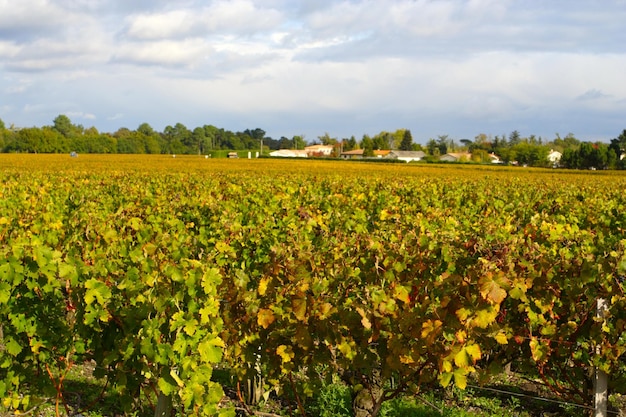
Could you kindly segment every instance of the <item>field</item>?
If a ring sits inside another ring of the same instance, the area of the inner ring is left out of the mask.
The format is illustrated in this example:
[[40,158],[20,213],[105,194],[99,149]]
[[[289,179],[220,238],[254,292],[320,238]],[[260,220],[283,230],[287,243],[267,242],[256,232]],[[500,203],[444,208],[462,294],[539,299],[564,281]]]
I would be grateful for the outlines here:
[[[98,382],[124,412],[190,415],[230,415],[257,412],[262,404],[282,404],[273,414],[322,415],[320,393],[336,399],[347,395],[348,416],[421,415],[390,411],[388,405],[412,399],[432,404],[454,397],[457,402],[469,401],[466,392],[491,387],[497,382],[519,386],[532,381],[534,392],[571,405],[592,406],[594,370],[607,373],[612,396],[625,390],[626,310],[623,283],[626,276],[626,176],[620,172],[589,172],[460,165],[385,164],[340,161],[252,159],[227,160],[185,156],[0,155],[0,340],[0,408],[29,411],[45,396],[58,410],[73,411],[67,388],[87,368],[89,384]],[[607,303],[601,318],[597,314],[598,299]]]

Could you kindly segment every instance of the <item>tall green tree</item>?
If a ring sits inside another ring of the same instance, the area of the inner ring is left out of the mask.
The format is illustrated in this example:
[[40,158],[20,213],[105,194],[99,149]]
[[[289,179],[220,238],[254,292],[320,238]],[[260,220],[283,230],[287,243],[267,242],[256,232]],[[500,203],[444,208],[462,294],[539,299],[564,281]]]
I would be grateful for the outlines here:
[[363,135],[360,146],[364,151],[363,154],[364,157],[369,157],[374,156],[374,142],[370,136],[368,135]]
[[318,136],[318,138],[323,145],[335,145],[337,142],[337,138],[334,138],[330,136],[328,132],[325,132],[324,135],[320,136]]
[[53,129],[62,135],[66,138],[70,138],[82,134],[84,129],[82,125],[74,125],[68,116],[61,114],[56,117],[53,121]]
[[509,136],[509,144],[510,146],[514,146],[520,143],[522,140],[520,133],[516,130],[515,130],[511,132]]
[[3,152],[5,148],[5,143],[7,135],[7,130],[4,122],[1,118],[0,121],[0,152]]
[[405,129],[402,140],[400,144],[400,150],[405,151],[411,151],[413,147],[413,139],[411,133],[409,129]]
[[436,140],[432,138],[430,138],[427,142],[426,144],[426,148],[428,152],[429,155],[433,156],[437,156],[441,155],[438,144]]
[[448,136],[449,135],[439,135],[436,143],[439,150],[440,155],[444,155],[448,153],[451,142]]
[[306,147],[306,142],[304,138],[304,135],[296,135],[292,137],[293,143],[293,145],[296,150],[302,150]]

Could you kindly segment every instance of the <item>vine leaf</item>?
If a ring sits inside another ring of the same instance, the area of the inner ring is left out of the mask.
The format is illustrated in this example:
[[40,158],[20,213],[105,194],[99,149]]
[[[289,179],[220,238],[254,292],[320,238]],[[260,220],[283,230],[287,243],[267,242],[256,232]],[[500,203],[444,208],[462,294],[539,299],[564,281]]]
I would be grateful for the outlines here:
[[265,329],[266,329],[275,321],[275,317],[272,311],[268,309],[260,309],[257,316],[257,321],[259,325]]
[[296,317],[297,320],[301,321],[305,321],[306,317],[306,313],[307,305],[306,298],[296,298],[292,299],[292,308],[293,312]]
[[479,283],[481,296],[486,300],[494,304],[499,304],[506,298],[507,294],[505,289],[510,285],[509,280],[501,273],[494,276],[493,272],[488,272],[480,278]]

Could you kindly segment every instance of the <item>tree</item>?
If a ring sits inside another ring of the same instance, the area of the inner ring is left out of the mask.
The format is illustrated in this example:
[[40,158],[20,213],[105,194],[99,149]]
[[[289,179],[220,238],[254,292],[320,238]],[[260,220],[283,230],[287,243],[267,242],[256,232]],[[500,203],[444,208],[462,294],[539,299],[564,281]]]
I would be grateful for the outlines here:
[[431,138],[427,141],[426,146],[427,150],[430,156],[437,156],[441,155],[440,153],[438,144],[436,140],[432,138]]
[[7,134],[8,133],[4,123],[2,119],[0,119],[0,152],[2,152],[5,150]]
[[365,157],[369,157],[374,156],[373,149],[374,151],[374,143],[372,139],[372,138],[367,135],[364,135],[361,141],[361,149],[363,149],[364,150],[363,155]]
[[138,126],[137,131],[147,136],[150,136],[156,133],[149,123],[143,123]]
[[468,152],[472,152],[474,148],[475,145],[473,141],[469,139],[460,139],[460,143],[461,142]]
[[449,135],[439,135],[436,143],[439,150],[440,155],[444,155],[444,154],[448,153],[448,146],[450,142],[448,136]]
[[333,145],[337,143],[337,139],[335,138],[330,137],[330,135],[326,132],[324,135],[320,136],[318,136],[318,138],[324,146],[325,145]]
[[520,143],[521,142],[521,138],[520,133],[516,130],[515,130],[509,134],[509,144],[510,146],[514,146]]
[[197,150],[198,154],[206,153],[206,150],[210,149],[206,135],[206,130],[201,127],[196,127],[192,132],[193,142],[197,144]]
[[488,151],[491,149],[492,145],[490,137],[486,134],[484,133],[480,133],[475,137],[474,142],[474,148],[483,150]]
[[349,151],[353,150],[358,149],[358,144],[355,137],[351,135],[350,139],[346,140],[344,140],[344,151]]
[[621,160],[626,160],[626,158],[621,158],[626,152],[626,129],[625,128],[621,134],[618,137],[611,140],[610,147],[615,153],[618,160],[623,159]]
[[413,147],[413,141],[411,133],[409,129],[405,129],[402,140],[400,144],[400,150],[407,151],[411,151]]
[[173,127],[169,125],[165,127],[163,134],[167,147],[166,152],[175,154],[180,153],[196,153],[193,151],[198,148],[193,145],[191,132],[182,123],[178,123]]
[[295,135],[297,136],[293,136],[292,141],[293,139],[293,144],[295,149],[304,149],[305,145],[306,147],[306,142],[304,138],[306,136],[302,135]]
[[62,135],[66,138],[73,137],[82,134],[83,130],[83,126],[79,125],[73,125],[70,119],[65,115],[58,115],[53,121],[53,129]]

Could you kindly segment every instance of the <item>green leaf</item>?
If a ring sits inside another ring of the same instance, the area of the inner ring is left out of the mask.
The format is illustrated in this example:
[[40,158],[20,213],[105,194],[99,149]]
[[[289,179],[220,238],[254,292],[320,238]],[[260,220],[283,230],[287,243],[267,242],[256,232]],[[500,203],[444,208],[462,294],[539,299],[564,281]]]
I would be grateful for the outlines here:
[[95,299],[99,305],[104,305],[110,298],[112,294],[110,289],[102,282],[98,280],[94,279],[89,279],[85,284],[86,291],[84,300],[87,305],[91,305]]
[[452,372],[444,372],[439,374],[439,380],[441,384],[444,388],[448,386],[452,380],[453,374]]
[[211,339],[204,341],[198,344],[198,351],[200,354],[201,360],[206,363],[219,363],[222,358],[224,345],[222,340],[216,337]]
[[158,386],[159,390],[162,394],[166,396],[170,396],[177,389],[176,385],[174,385],[170,383],[163,378],[159,378],[158,382]]
[[11,286],[8,284],[4,282],[0,283],[0,304],[6,304],[10,300],[11,294]]
[[5,340],[5,348],[8,353],[13,356],[17,356],[22,350],[22,348],[18,342],[16,341],[11,337],[6,337]]
[[216,293],[216,288],[220,285],[222,281],[222,277],[219,269],[215,268],[209,268],[204,274],[202,278],[202,286],[206,295],[212,295]]

